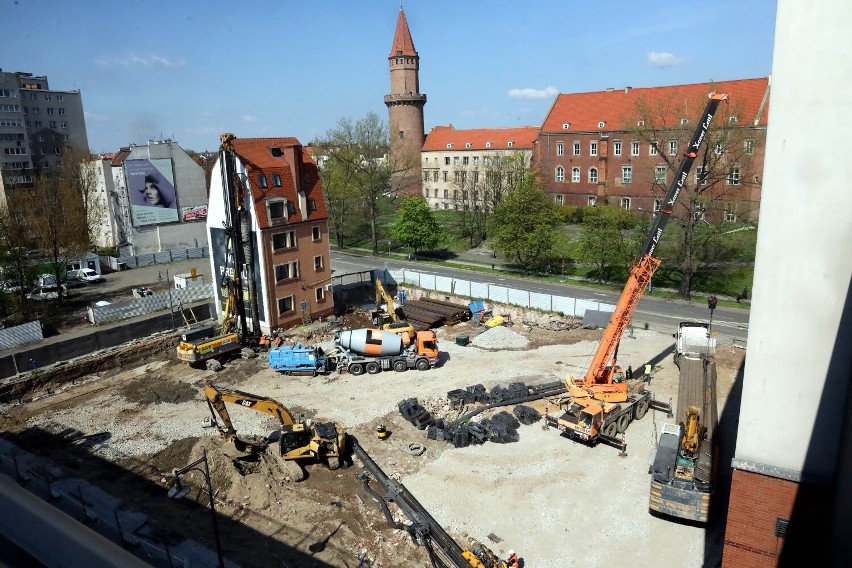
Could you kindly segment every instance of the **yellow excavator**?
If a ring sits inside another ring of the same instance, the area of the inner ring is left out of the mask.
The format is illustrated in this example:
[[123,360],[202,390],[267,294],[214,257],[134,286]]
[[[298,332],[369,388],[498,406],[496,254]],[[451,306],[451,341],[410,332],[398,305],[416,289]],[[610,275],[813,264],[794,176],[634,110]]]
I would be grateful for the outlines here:
[[[376,326],[380,326],[384,330],[402,336],[406,345],[416,338],[416,332],[413,327],[409,322],[402,320],[397,315],[393,299],[383,286],[381,280],[377,277],[375,281],[375,299],[376,309],[372,313],[372,321]],[[387,308],[382,307],[383,301]]]
[[[288,473],[297,481],[304,479],[304,473],[299,463],[311,460],[324,461],[330,469],[335,470],[339,468],[345,456],[346,448],[346,432],[341,424],[328,422],[324,423],[315,422],[309,419],[297,421],[287,408],[273,399],[215,385],[211,383],[206,386],[203,391],[208,403],[214,423],[230,448],[236,451],[236,457],[250,456],[266,451],[271,444],[278,447],[277,454],[282,460]],[[278,419],[281,428],[265,438],[238,437],[225,404],[226,402],[273,416]],[[288,467],[289,463],[296,467]]]

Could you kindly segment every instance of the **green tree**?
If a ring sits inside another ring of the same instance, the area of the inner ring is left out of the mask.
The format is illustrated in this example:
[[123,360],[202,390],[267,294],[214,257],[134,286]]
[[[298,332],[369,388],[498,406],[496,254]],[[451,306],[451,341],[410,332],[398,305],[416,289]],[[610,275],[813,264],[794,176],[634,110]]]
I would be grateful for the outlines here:
[[579,261],[592,264],[595,268],[594,272],[599,283],[617,276],[626,277],[631,260],[637,255],[638,247],[635,231],[631,231],[637,223],[635,218],[626,210],[612,206],[596,206],[585,211],[576,249],[576,256]]
[[[664,269],[676,268],[680,276],[679,296],[689,299],[693,286],[693,280],[700,270],[734,260],[738,254],[725,244],[731,231],[744,226],[754,226],[750,219],[755,216],[759,203],[759,180],[755,174],[755,160],[765,137],[765,128],[756,126],[755,117],[745,117],[743,101],[731,100],[722,103],[718,108],[692,170],[673,210],[670,226],[677,223],[683,230],[663,237],[658,255],[665,260]],[[653,166],[655,172],[646,172],[646,178],[654,180],[651,193],[662,202],[680,161],[678,157],[688,144],[707,101],[706,96],[683,99],[673,93],[671,99],[638,99],[630,114],[640,117],[623,120],[626,128],[642,143],[655,146],[660,163]],[[671,155],[670,144],[674,144],[677,155]]]
[[527,269],[539,267],[553,257],[557,236],[558,213],[552,199],[541,188],[537,177],[531,172],[527,172],[508,193],[503,196],[489,220],[489,234],[494,238],[495,246],[518,265]]
[[438,222],[424,198],[420,196],[413,196],[403,199],[396,218],[390,229],[391,238],[397,242],[410,245],[417,252],[438,248],[446,242],[447,238],[445,231]]
[[320,148],[315,148],[314,153],[317,160],[323,187],[323,191],[328,217],[329,230],[334,236],[338,247],[344,248],[345,244],[344,237],[350,231],[353,220],[361,218],[354,212],[360,207],[362,202],[355,170],[348,165],[353,161],[340,158],[345,150],[340,148],[339,152],[327,154]]
[[[327,131],[325,137],[314,141],[312,145],[319,147],[323,155],[345,171],[335,174],[357,189],[358,198],[369,221],[373,254],[378,256],[379,226],[378,220],[382,212],[382,197],[403,190],[411,179],[412,157],[402,151],[398,154],[393,151],[389,143],[388,126],[374,113],[369,113],[367,116],[354,122],[349,118],[340,118],[336,128]],[[392,188],[392,178],[402,186]]]

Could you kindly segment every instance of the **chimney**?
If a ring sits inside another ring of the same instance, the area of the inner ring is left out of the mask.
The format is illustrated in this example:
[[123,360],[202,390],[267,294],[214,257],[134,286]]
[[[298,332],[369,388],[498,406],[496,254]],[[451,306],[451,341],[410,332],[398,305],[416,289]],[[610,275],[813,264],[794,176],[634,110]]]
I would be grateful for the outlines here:
[[624,90],[625,94],[629,93],[632,88],[631,86],[626,86]]

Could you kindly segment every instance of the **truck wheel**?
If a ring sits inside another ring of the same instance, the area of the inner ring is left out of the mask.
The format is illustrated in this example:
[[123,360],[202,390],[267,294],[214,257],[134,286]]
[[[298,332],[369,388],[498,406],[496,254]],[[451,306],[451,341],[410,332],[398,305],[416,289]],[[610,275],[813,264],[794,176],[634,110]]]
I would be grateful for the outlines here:
[[425,371],[430,369],[430,364],[428,360],[426,359],[421,359],[416,362],[416,366],[417,370],[421,371]]
[[364,372],[364,367],[359,363],[355,363],[350,365],[349,366],[349,371],[351,375],[357,376],[362,375]]
[[394,362],[393,367],[396,372],[403,372],[407,370],[407,365],[405,361],[401,360],[398,360]]
[[372,374],[376,374],[380,372],[381,368],[378,363],[374,362],[370,362],[366,364],[366,369],[367,373]]
[[614,438],[617,433],[617,423],[614,421],[605,426],[603,430],[603,434],[609,437]]
[[635,416],[636,420],[640,420],[646,415],[649,408],[649,404],[647,399],[643,399],[637,404],[635,412]]
[[620,416],[617,422],[617,430],[619,434],[625,432],[629,425],[630,421],[630,416],[628,412]]

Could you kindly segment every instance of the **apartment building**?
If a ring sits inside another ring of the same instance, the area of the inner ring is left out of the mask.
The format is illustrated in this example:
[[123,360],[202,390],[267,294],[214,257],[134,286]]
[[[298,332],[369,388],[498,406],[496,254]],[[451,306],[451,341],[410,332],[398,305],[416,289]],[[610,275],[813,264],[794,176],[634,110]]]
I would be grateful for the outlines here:
[[511,184],[519,169],[529,168],[538,131],[538,127],[528,127],[458,130],[451,125],[434,127],[427,136],[421,151],[421,163],[423,195],[432,209],[461,209],[465,208],[491,210],[500,196],[500,192]]
[[[292,327],[308,318],[324,317],[333,314],[333,299],[330,290],[331,276],[327,216],[318,169],[308,150],[294,137],[276,138],[238,138],[233,141],[237,176],[244,188],[243,201],[248,221],[248,241],[253,269],[259,305],[259,323],[263,331]],[[207,226],[211,249],[211,264],[217,286],[217,308],[222,315],[226,296],[222,288],[223,278],[234,267],[228,251],[228,239],[223,224],[226,218],[226,204],[220,167],[221,153],[213,170],[210,188],[210,200]]]
[[536,159],[544,186],[557,203],[583,207],[604,203],[628,209],[658,210],[681,156],[693,133],[711,91],[729,94],[729,99],[720,106],[713,120],[710,137],[691,174],[690,183],[704,186],[717,197],[718,212],[730,221],[757,219],[763,175],[763,152],[766,134],[770,78],[645,88],[608,89],[604,91],[558,95],[544,121],[536,145]]
[[79,90],[56,90],[50,89],[47,77],[23,72],[5,72],[0,69],[0,155],[0,200],[6,201],[6,192],[18,187],[27,187],[41,171],[59,166],[61,154],[66,145],[81,150],[88,150],[88,142],[83,112],[82,98]]

